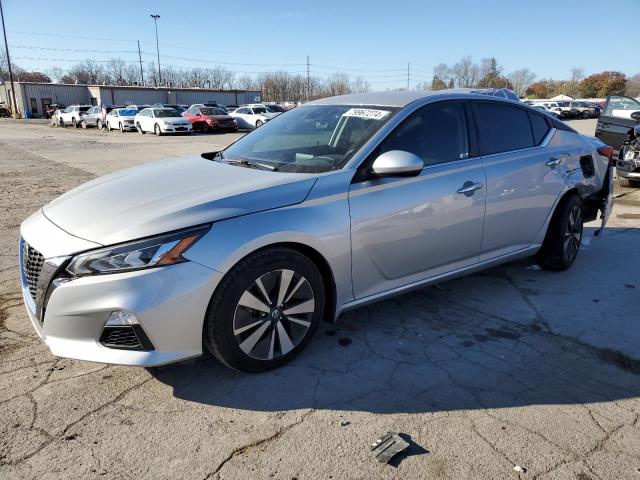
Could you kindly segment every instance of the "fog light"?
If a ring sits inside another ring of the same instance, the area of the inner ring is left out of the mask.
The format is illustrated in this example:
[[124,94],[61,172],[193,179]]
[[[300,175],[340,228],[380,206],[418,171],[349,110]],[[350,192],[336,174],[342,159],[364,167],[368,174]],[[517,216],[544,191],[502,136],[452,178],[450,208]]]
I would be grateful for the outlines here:
[[132,314],[128,312],[120,311],[113,311],[110,315],[107,321],[106,326],[116,326],[135,325],[139,324],[137,318]]

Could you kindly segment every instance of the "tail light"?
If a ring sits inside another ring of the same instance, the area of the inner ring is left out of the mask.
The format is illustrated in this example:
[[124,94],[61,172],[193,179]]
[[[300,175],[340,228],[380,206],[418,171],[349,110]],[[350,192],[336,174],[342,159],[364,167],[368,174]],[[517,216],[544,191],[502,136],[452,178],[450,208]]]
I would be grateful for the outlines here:
[[602,146],[597,149],[599,155],[606,157],[609,161],[609,165],[615,165],[615,161],[613,158],[614,149],[610,146]]

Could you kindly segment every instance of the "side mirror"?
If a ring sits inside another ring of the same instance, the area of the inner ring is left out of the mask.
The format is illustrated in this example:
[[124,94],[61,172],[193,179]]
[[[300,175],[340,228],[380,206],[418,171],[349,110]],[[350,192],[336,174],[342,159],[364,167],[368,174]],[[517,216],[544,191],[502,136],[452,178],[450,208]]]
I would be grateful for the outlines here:
[[372,173],[379,177],[409,176],[418,175],[422,170],[424,166],[423,160],[415,154],[409,152],[398,150],[393,150],[384,153],[377,157],[372,166]]
[[640,111],[636,111],[630,114],[631,118],[632,119],[636,121],[636,122],[640,122]]

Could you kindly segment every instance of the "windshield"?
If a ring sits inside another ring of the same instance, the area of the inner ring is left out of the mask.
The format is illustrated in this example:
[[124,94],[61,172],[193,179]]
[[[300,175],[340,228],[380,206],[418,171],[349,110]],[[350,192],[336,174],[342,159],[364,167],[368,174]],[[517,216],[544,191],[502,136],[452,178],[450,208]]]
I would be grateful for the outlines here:
[[160,118],[175,117],[181,117],[181,114],[177,111],[173,109],[154,109],[155,118],[156,117]]
[[84,112],[88,111],[88,110],[93,107],[81,107],[80,106],[79,111]]
[[226,115],[226,113],[223,109],[219,108],[210,107],[206,107],[200,109],[203,115]]
[[341,168],[349,159],[398,109],[391,107],[357,107],[345,105],[311,105],[292,110],[273,119],[224,150],[224,160],[253,161],[271,165],[282,171],[295,172],[324,172]]
[[135,116],[138,112],[138,110],[136,109],[121,109],[117,111],[120,116]]
[[268,113],[267,109],[263,107],[256,107],[252,109],[255,115],[256,114],[263,114]]

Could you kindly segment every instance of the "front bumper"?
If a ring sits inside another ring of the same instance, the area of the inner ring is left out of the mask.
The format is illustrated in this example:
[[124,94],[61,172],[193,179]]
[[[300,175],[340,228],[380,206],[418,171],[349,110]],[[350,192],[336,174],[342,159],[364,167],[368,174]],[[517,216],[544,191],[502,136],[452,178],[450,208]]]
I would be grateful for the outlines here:
[[163,133],[187,133],[192,132],[192,128],[191,124],[187,124],[189,125],[165,125],[161,127]]
[[[27,284],[24,273],[24,265],[21,260],[23,296],[30,319],[36,331],[55,356],[105,363],[141,366],[155,366],[191,358],[202,354],[202,328],[210,298],[223,275],[194,261],[171,266],[148,269],[125,273],[83,277],[60,283],[54,281],[48,285],[48,300],[35,303]],[[115,311],[127,312],[134,315],[148,340],[150,348],[132,350],[108,347],[100,343],[109,315]],[[33,233],[23,226],[22,235],[29,244],[38,244],[39,239],[33,238]]]
[[623,178],[627,178],[635,180],[640,180],[640,156],[632,159],[624,159],[622,152],[620,156],[616,162],[616,175]]

